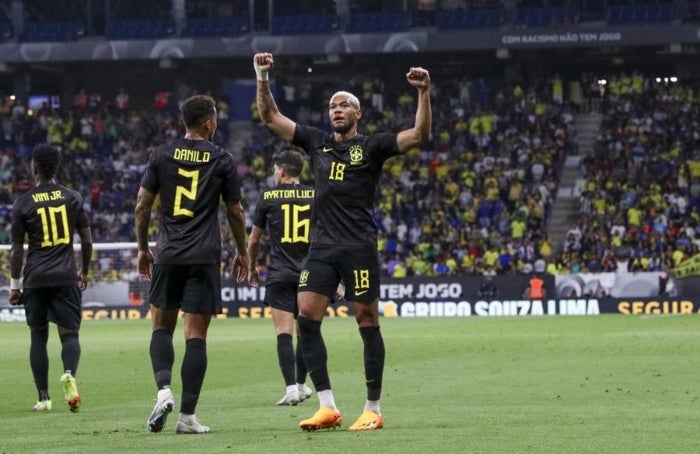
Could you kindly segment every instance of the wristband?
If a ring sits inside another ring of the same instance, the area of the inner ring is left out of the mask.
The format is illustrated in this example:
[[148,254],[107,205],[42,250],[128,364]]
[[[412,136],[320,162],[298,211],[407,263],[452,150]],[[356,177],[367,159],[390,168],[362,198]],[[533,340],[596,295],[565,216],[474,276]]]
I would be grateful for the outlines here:
[[20,279],[11,278],[10,281],[10,289],[13,290],[19,290],[20,288]]
[[254,67],[256,74],[257,80],[262,81],[268,81],[268,71],[263,70],[259,64],[255,63],[254,62]]

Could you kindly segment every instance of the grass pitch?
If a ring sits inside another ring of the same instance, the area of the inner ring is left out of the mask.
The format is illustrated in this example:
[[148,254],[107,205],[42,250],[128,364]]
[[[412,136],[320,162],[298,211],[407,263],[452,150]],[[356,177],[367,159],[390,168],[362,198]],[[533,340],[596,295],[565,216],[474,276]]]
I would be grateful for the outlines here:
[[[361,341],[353,319],[327,318],[322,325],[329,353],[329,367],[336,400],[346,422],[340,430],[305,433],[297,424],[318,409],[316,396],[295,407],[277,407],[275,403],[285,391],[277,363],[274,331],[270,320],[213,320],[208,343],[209,367],[196,415],[213,430],[209,435],[174,435],[177,407],[163,432],[152,435],[144,426],[156,393],[148,353],[151,321],[85,321],[80,334],[83,354],[77,378],[84,405],[78,414],[69,413],[62,401],[59,339],[52,324],[49,344],[51,386],[54,409],[46,414],[30,411],[37,398],[28,362],[29,330],[23,323],[0,323],[0,453],[126,452],[279,453],[433,453],[437,452],[652,453],[700,453],[700,440],[695,432],[700,423],[699,376],[700,316],[601,316],[589,317],[520,317],[445,319],[382,319],[382,327],[387,353],[382,404],[386,428],[363,434],[345,430],[360,414],[365,397]],[[179,367],[184,349],[181,320],[176,333],[176,360],[173,385],[178,405],[180,392]]]

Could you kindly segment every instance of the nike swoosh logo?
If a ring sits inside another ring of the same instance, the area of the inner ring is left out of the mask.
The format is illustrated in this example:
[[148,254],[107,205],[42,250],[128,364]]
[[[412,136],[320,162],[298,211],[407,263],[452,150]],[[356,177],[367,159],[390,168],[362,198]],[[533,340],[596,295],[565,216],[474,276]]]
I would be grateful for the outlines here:
[[328,152],[333,150],[334,149],[330,147],[326,147],[324,146],[322,150],[324,152]]
[[361,295],[365,293],[367,293],[368,290],[363,290],[365,291],[356,292],[355,295],[357,296]]

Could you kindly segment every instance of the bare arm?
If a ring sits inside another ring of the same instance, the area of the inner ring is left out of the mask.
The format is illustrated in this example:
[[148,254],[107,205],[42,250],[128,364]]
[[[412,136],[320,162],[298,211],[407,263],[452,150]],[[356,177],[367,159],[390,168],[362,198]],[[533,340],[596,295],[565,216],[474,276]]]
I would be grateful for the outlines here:
[[23,247],[23,243],[18,243],[14,242],[11,247],[10,254],[10,277],[16,279],[20,279],[22,270],[24,252]]
[[234,274],[236,274],[238,283],[242,282],[247,277],[249,265],[249,259],[246,247],[245,228],[245,216],[243,207],[239,201],[225,201],[227,218],[236,244],[237,251],[234,260]]
[[79,284],[81,290],[85,290],[87,286],[87,280],[89,273],[89,269],[92,256],[92,250],[93,250],[91,230],[87,227],[78,231],[81,241],[81,268],[78,274]]
[[[24,247],[23,243],[19,243],[13,242],[10,251],[10,277],[13,279],[20,279],[24,257]],[[12,306],[21,304],[21,291],[18,289],[12,289],[10,292],[9,302]]]
[[287,117],[280,113],[272,95],[267,75],[274,65],[274,61],[272,55],[268,53],[259,53],[254,55],[254,68],[258,74],[256,99],[258,111],[261,119],[267,126],[284,140],[288,142],[293,139],[296,123]]
[[257,271],[256,264],[260,246],[260,241],[263,233],[263,229],[257,226],[253,226],[251,233],[248,240],[249,269],[248,281],[251,286],[258,287],[259,283],[259,277]]
[[398,148],[401,153],[406,153],[407,151],[428,140],[431,131],[432,115],[430,100],[430,77],[428,71],[419,67],[414,67],[409,69],[409,71],[406,76],[409,83],[417,89],[418,99],[415,124],[413,128],[406,130],[400,132],[397,137]]
[[155,194],[140,186],[137,197],[135,212],[135,229],[138,249],[137,260],[137,266],[139,274],[148,282],[151,278],[150,268],[153,263],[154,259],[148,245],[148,229],[150,222],[150,216],[156,194]]

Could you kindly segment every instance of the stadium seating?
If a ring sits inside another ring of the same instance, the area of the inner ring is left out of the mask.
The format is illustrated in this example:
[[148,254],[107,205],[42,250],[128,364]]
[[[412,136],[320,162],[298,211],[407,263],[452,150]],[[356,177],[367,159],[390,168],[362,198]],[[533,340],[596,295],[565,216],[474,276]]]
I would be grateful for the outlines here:
[[[391,190],[382,195],[376,217],[390,226],[419,219],[427,221],[419,226],[425,237],[419,244],[397,245],[391,227],[381,227],[389,245],[381,252],[384,262],[394,258],[405,259],[415,254],[426,258],[429,265],[464,255],[465,243],[480,256],[492,247],[508,250],[522,249],[527,238],[538,251],[546,236],[547,202],[540,194],[542,183],[533,173],[533,162],[543,160],[547,189],[556,189],[558,161],[570,145],[567,127],[563,146],[551,132],[560,128],[565,106],[529,95],[515,99],[512,88],[495,81],[484,100],[477,100],[476,81],[469,81],[471,101],[461,105],[462,81],[445,80],[435,92],[433,142],[425,145],[413,160],[414,167],[406,166],[411,177],[401,182],[400,170],[386,177]],[[79,149],[72,146],[77,133],[62,138],[65,148],[76,154],[75,168],[91,168],[84,162],[99,162],[101,175],[131,189],[138,184],[139,161],[157,141],[172,136],[174,118],[160,118],[161,113],[147,112],[139,120],[153,128],[153,136],[141,137],[137,146],[124,132],[105,148],[97,147],[97,140]],[[269,31],[276,35],[309,35],[323,33],[388,33],[405,31],[416,25],[411,11],[352,13],[345,28],[340,30],[334,14],[299,14],[273,17]],[[367,85],[359,84],[351,89],[363,96],[363,126],[376,130],[393,130],[412,121],[412,103],[403,108],[396,101],[401,95],[395,87],[387,86],[378,91],[371,86],[374,75]],[[246,182],[246,199],[252,203],[269,176],[266,166],[269,151],[283,146],[272,138],[265,128],[254,125],[253,143],[243,153],[241,172]],[[133,241],[133,200],[123,200],[121,218],[106,200],[115,195],[107,193],[101,202],[92,206],[97,241]],[[169,19],[123,17],[107,21],[106,30],[108,39],[158,39],[176,36],[175,23]],[[505,26],[505,9],[498,7],[472,9],[436,10],[435,25],[442,30],[458,30]],[[607,21],[612,25],[668,22],[674,18],[673,4],[667,2],[609,5]],[[543,28],[579,21],[582,13],[576,6],[523,6],[515,9],[513,26]],[[198,17],[186,19],[181,37],[238,36],[251,30],[247,17]],[[29,42],[65,41],[78,39],[85,34],[85,27],[78,21],[27,21],[20,39]],[[561,261],[571,272],[574,262],[600,262],[602,251],[609,250],[610,234],[603,232],[600,246],[585,257],[569,243]],[[325,126],[323,112],[309,112],[310,101],[297,99],[284,107],[301,118],[302,108],[315,125]],[[479,115],[495,118],[496,130],[480,135],[469,129]],[[604,186],[610,182],[604,171],[594,165],[586,168],[590,180]],[[593,221],[605,226],[613,215],[599,217],[587,210],[583,230],[594,230]],[[510,223],[523,217],[527,225],[523,238],[513,238]],[[506,200],[504,195],[516,179],[524,186],[518,200]],[[7,39],[14,37],[12,24],[3,18],[0,22],[0,37]],[[65,179],[85,186],[94,176],[86,172]],[[667,246],[686,241],[675,233],[661,239]],[[478,264],[459,268],[460,273],[474,273],[484,271]],[[23,143],[24,152],[18,152],[17,168],[28,167],[21,161],[30,145]],[[383,110],[372,105],[376,93],[383,97]],[[584,206],[596,204],[593,195],[585,193]],[[600,131],[604,138],[618,133],[613,128]],[[636,137],[626,135],[619,139],[622,144],[632,142]],[[141,126],[124,123],[119,126],[134,131]],[[529,120],[522,112],[543,112]],[[496,97],[501,103],[497,110],[490,104]],[[409,193],[410,202],[394,200]],[[8,128],[23,128],[20,123],[7,123]],[[490,194],[484,189],[494,182],[496,186]],[[251,162],[263,162],[254,172]],[[120,141],[126,143],[122,149],[113,145]],[[549,93],[540,85],[536,93]],[[524,87],[523,93],[531,93],[530,87]],[[541,208],[543,215],[531,215]],[[77,114],[74,121],[85,120]],[[605,152],[597,163],[605,161]],[[124,119],[107,118],[121,123]],[[26,137],[21,130],[16,136]],[[129,199],[125,192],[118,196]]]
[[521,2],[505,7],[500,1],[486,2],[466,8],[425,10],[411,9],[384,11],[352,11],[345,22],[330,9],[286,15],[274,15],[271,20],[256,18],[252,24],[244,12],[237,11],[238,16],[212,14],[208,15],[199,11],[176,28],[171,2],[164,0],[144,2],[137,0],[112,0],[109,12],[101,11],[94,3],[72,0],[64,7],[50,0],[38,0],[25,6],[25,19],[20,37],[13,28],[13,22],[0,10],[0,41],[16,37],[26,42],[72,41],[87,35],[105,36],[109,39],[161,39],[178,35],[189,38],[204,37],[237,36],[253,31],[268,32],[274,35],[292,35],[336,33],[397,33],[420,27],[434,27],[440,30],[507,27],[536,28],[557,27],[573,23],[606,21],[610,25],[626,25],[644,23],[668,23],[676,19],[688,22],[700,21],[700,1],[694,0],[677,5],[668,0],[644,1],[597,0],[589,2]]
[[352,14],[350,21],[346,27],[346,33],[386,33],[406,31],[411,25],[412,21],[412,17],[410,11],[390,11],[386,12],[357,12]]
[[670,3],[647,3],[635,4],[613,4],[609,6],[608,23],[614,25],[620,25],[642,23],[659,23],[668,22],[673,19],[673,5]]
[[20,39],[25,42],[41,42],[64,41],[73,41],[85,35],[85,25],[79,21],[52,21],[48,22],[26,22]]
[[112,40],[141,39],[160,39],[165,38],[171,35],[175,32],[175,25],[173,21],[169,19],[125,19],[121,20],[113,20],[108,23],[107,28],[107,37]]
[[700,0],[694,0],[692,1],[687,1],[685,4],[685,10],[683,16],[683,21],[691,23],[700,22]]
[[438,11],[436,21],[437,28],[443,29],[489,28],[492,27],[497,27],[504,24],[505,16],[505,11],[501,8],[486,8],[482,9],[465,9],[443,10]]
[[10,21],[8,20],[0,20],[0,41],[9,39],[13,37],[14,35],[14,29]]
[[579,21],[579,9],[575,6],[557,6],[555,7],[522,7],[517,9],[514,25],[528,27],[547,27],[554,25],[573,23]]
[[[598,266],[610,252],[621,246],[628,248],[631,258],[626,271],[657,271],[675,267],[674,261],[698,253],[700,198],[699,168],[692,135],[681,131],[687,131],[684,117],[675,113],[688,108],[686,96],[691,88],[680,83],[655,82],[651,77],[642,82],[631,83],[638,75],[630,77],[623,74],[610,77],[608,97],[596,147],[592,155],[584,157],[582,170],[586,178],[581,187],[581,216],[571,228],[581,233],[582,241],[566,241],[562,263],[567,267],[574,261],[581,263],[588,262]],[[631,103],[636,106],[632,111],[626,111],[624,106]],[[671,137],[665,131],[679,131]]]
[[332,33],[337,26],[336,16],[328,14],[318,14],[308,13],[304,14],[277,16],[273,17],[271,29],[272,34],[277,35],[294,35],[315,34]]
[[249,27],[248,18],[242,17],[198,17],[196,18],[188,18],[185,27],[181,32],[181,36],[186,37],[209,37],[232,36],[237,36],[249,31]]

